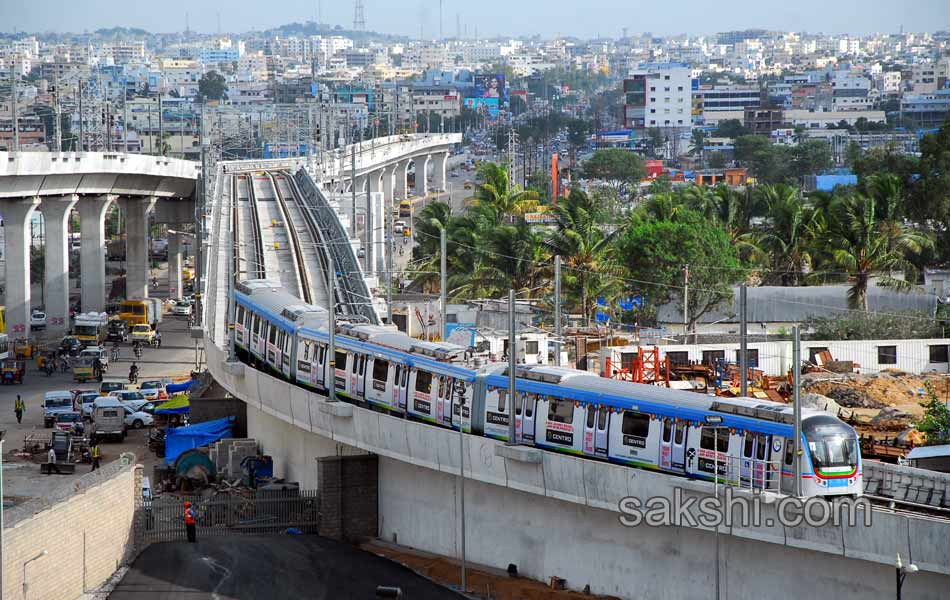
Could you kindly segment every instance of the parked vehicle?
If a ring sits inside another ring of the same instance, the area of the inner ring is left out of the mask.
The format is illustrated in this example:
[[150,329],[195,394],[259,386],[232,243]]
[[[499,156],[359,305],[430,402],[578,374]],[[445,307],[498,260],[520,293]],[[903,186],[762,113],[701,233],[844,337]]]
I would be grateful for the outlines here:
[[100,395],[105,396],[114,391],[121,390],[125,390],[127,386],[126,382],[123,380],[109,379],[111,380],[104,380],[100,386]]
[[84,426],[81,412],[77,411],[58,413],[54,425],[55,429],[67,432],[73,432],[81,434],[84,432]]
[[34,310],[31,314],[31,319],[30,324],[31,330],[42,330],[46,328],[47,322],[47,318],[46,313],[42,311]]
[[140,429],[146,426],[151,426],[154,421],[154,417],[149,413],[139,410],[134,410],[127,406],[125,408],[125,425],[134,429]]
[[58,415],[67,412],[71,412],[74,410],[73,395],[71,391],[52,391],[46,393],[44,397],[44,428],[51,428],[55,422]]
[[127,427],[125,420],[126,414],[126,408],[117,398],[107,396],[95,399],[93,410],[93,430],[98,438],[109,438],[122,440],[126,437]]

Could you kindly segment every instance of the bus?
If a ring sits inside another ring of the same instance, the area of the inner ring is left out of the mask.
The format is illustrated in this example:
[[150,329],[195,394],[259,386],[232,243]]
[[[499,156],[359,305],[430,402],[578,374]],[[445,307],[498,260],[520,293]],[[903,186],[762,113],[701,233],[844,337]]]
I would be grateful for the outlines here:
[[0,306],[0,334],[5,333],[5,308],[4,306]]
[[131,299],[123,300],[120,305],[119,318],[126,322],[130,330],[135,324],[143,324],[155,327],[162,319],[162,305],[160,299],[148,298],[146,299]]

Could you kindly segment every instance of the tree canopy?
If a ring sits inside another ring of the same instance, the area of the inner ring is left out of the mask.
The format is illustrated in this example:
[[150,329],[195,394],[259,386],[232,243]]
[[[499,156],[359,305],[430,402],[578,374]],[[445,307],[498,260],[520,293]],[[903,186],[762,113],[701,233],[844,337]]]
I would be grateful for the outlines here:
[[627,193],[629,187],[637,185],[645,176],[646,172],[643,159],[638,155],[628,150],[617,148],[598,150],[582,165],[582,176],[588,179],[605,181],[609,185],[615,188],[619,194],[623,195]]
[[201,76],[199,83],[199,93],[202,98],[206,100],[219,100],[223,99],[228,89],[224,76],[214,70],[211,70]]

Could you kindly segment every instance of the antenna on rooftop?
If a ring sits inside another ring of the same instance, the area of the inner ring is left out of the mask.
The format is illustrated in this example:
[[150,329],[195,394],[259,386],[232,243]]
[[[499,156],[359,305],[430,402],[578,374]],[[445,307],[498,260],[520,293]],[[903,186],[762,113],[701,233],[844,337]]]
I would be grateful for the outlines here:
[[363,0],[355,0],[353,30],[356,31],[365,31],[366,27],[365,12]]

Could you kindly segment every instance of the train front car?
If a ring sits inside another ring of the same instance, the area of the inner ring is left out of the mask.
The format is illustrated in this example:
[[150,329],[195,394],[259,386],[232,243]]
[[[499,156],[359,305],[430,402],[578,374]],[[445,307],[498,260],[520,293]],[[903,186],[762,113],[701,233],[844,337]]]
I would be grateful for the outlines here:
[[831,415],[818,413],[804,417],[802,421],[802,431],[804,438],[802,469],[802,490],[804,496],[837,496],[844,495],[859,496],[863,494],[863,470],[858,437],[854,429]]

